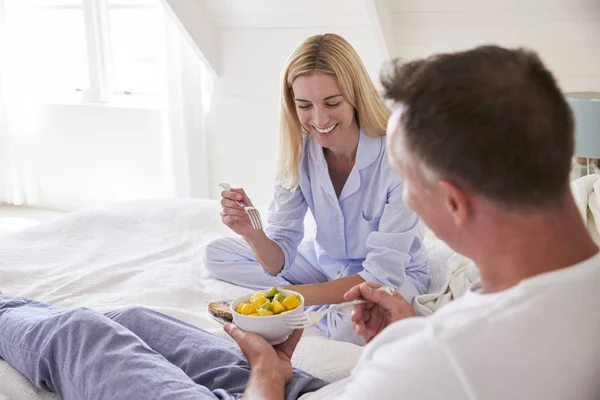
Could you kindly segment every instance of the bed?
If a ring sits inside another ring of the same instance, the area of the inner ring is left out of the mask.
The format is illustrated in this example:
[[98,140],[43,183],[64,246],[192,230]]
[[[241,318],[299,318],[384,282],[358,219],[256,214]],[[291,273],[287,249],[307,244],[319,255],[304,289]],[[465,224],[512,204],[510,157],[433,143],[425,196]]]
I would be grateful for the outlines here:
[[[203,266],[204,245],[213,238],[233,234],[220,223],[220,204],[212,200],[172,200],[168,199],[127,202],[73,212],[50,223],[26,227],[16,232],[0,231],[0,289],[4,294],[28,297],[63,307],[87,307],[102,312],[130,305],[146,306],[208,330],[222,337],[227,337],[220,324],[211,318],[207,311],[207,302],[237,297],[248,290],[209,278]],[[295,354],[294,365],[328,381],[335,381],[348,375],[361,352],[361,348],[353,344],[331,341],[323,337],[313,328],[305,333]],[[415,304],[422,314],[430,313],[466,289],[475,276],[466,259],[453,253],[441,242],[430,236],[426,241],[435,275],[430,288],[431,293]],[[0,360],[0,392],[15,400],[58,399],[54,394],[37,389],[4,361]],[[448,290],[451,276],[455,276],[454,293]],[[306,232],[314,231],[308,218]]]

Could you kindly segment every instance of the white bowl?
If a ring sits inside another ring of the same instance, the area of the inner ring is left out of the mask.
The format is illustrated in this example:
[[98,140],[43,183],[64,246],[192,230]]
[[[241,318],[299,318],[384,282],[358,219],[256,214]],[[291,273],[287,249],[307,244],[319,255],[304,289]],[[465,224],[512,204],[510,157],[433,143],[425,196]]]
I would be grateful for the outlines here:
[[304,312],[304,297],[300,294],[291,290],[279,289],[279,292],[286,296],[293,295],[299,296],[301,303],[298,307],[293,310],[281,314],[270,316],[254,316],[252,317],[235,312],[240,303],[248,302],[253,293],[260,292],[267,293],[269,289],[252,292],[238,298],[232,302],[230,306],[233,317],[233,321],[237,326],[246,331],[256,333],[266,339],[270,344],[275,345],[284,342],[295,329],[286,326],[283,320],[283,315],[300,314]]

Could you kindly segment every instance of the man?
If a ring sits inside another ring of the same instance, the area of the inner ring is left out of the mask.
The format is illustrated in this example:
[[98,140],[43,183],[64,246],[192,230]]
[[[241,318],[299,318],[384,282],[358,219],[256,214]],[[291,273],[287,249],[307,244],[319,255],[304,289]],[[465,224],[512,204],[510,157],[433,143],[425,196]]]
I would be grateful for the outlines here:
[[[348,300],[362,295],[373,303],[355,308],[353,318],[357,332],[369,343],[351,377],[306,396],[310,399],[398,399],[600,399],[600,254],[585,228],[570,191],[568,179],[573,148],[573,122],[571,112],[552,75],[533,52],[488,46],[460,53],[440,55],[396,67],[383,81],[387,96],[397,104],[388,126],[390,163],[404,179],[404,200],[441,239],[476,262],[482,281],[462,297],[428,318],[404,318],[414,312],[400,295],[390,296],[371,283],[364,283],[345,294]],[[256,390],[256,398],[278,398],[262,387],[275,388],[273,381],[261,387],[260,360],[250,336],[229,325],[226,329],[238,342],[255,370],[247,391]]]
[[554,80],[534,53],[489,46],[396,66],[384,81],[387,96],[397,104],[388,126],[390,163],[404,178],[404,198],[437,235],[457,251],[472,258],[478,265],[482,283],[431,317],[414,317],[414,310],[399,294],[389,295],[373,283],[363,283],[345,294],[348,301],[361,294],[372,303],[354,308],[352,318],[356,331],[369,343],[350,378],[328,385],[292,368],[290,359],[302,332],[296,331],[288,341],[274,348],[259,336],[227,324],[224,329],[236,340],[248,362],[230,344],[193,327],[151,311],[134,308],[102,315],[86,310],[63,310],[29,300],[0,296],[0,355],[38,386],[52,389],[68,399],[231,398],[266,399],[300,398],[305,399],[439,399],[597,399],[600,394],[600,313],[600,255],[584,226],[569,190],[568,174],[573,147],[573,123],[571,113]]

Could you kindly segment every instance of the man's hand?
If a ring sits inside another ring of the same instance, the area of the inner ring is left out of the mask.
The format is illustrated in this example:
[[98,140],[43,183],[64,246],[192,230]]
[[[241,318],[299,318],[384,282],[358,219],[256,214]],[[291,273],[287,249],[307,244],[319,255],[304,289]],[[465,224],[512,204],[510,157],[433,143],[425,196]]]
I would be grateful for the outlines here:
[[270,379],[275,379],[277,384],[281,383],[284,385],[291,380],[293,373],[291,359],[294,351],[302,335],[303,329],[295,330],[286,341],[278,345],[273,346],[267,342],[264,338],[257,334],[245,331],[233,324],[225,324],[224,329],[238,344],[243,353],[247,358],[252,370],[271,371],[274,375]]
[[416,316],[415,312],[411,305],[397,292],[392,295],[381,289],[382,285],[374,282],[366,282],[353,287],[343,296],[346,301],[353,300],[361,296],[370,302],[353,307],[351,318],[355,332],[362,336],[367,344],[387,326],[401,319]]

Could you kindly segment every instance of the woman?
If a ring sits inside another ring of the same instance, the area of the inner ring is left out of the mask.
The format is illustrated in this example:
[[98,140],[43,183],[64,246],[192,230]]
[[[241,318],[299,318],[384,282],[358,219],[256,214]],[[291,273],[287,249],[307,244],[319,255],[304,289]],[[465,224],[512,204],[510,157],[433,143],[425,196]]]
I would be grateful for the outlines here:
[[[357,53],[346,40],[334,33],[310,37],[296,49],[289,59],[284,71],[282,88],[280,154],[273,200],[269,209],[268,224],[264,231],[253,229],[248,216],[235,200],[252,205],[242,188],[222,192],[222,221],[242,238],[222,238],[207,244],[204,263],[212,276],[231,283],[252,288],[293,285],[293,290],[302,293],[308,306],[342,302],[345,291],[362,282],[373,281],[393,286],[410,302],[415,296],[426,292],[429,281],[429,271],[425,249],[422,243],[423,229],[418,217],[402,203],[402,181],[388,167],[384,135],[389,112],[376,91]],[[364,344],[363,340],[351,330],[349,311],[328,314],[319,326],[330,338]],[[301,242],[304,236],[304,218],[309,208],[316,222],[316,238]]]

